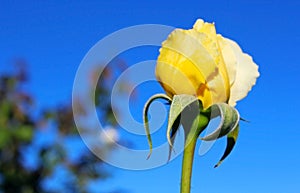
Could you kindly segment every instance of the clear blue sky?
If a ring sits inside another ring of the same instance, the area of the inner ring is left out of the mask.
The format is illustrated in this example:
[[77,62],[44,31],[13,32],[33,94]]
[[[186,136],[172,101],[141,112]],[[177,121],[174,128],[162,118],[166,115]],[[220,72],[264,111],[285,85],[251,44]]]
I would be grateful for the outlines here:
[[[145,1],[113,1],[44,1],[34,1],[28,2],[14,1],[0,2],[0,70],[7,68],[13,58],[22,57],[29,62],[31,80],[29,89],[37,97],[39,106],[51,106],[71,99],[72,86],[75,73],[83,57],[92,46],[102,38],[119,29],[138,24],[162,24],[189,29],[197,18],[202,18],[208,21],[216,23],[217,31],[225,36],[237,40],[247,53],[251,54],[260,68],[261,76],[253,90],[246,99],[239,103],[237,107],[244,117],[251,121],[250,125],[243,122],[238,142],[234,150],[227,160],[217,170],[212,167],[221,155],[224,147],[224,141],[219,143],[207,154],[203,157],[197,156],[195,162],[192,188],[193,192],[217,193],[221,192],[244,193],[262,192],[283,193],[300,193],[300,171],[299,167],[300,159],[299,101],[300,63],[300,37],[299,12],[300,2],[295,0],[256,0],[240,1],[236,0],[212,1]],[[116,187],[122,188],[134,193],[168,193],[179,192],[180,157],[165,166],[147,171],[129,171],[108,166],[114,173],[114,177],[95,186],[104,191]],[[143,52],[143,57],[135,57],[131,54],[124,58],[130,66],[142,58],[153,59],[157,57],[158,51]],[[157,92],[162,91],[158,88]]]

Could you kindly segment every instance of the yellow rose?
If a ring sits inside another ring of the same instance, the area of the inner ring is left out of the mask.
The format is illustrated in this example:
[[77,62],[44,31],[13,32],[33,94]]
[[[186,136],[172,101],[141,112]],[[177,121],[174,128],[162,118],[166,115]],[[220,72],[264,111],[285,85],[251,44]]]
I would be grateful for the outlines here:
[[160,54],[157,60],[156,73],[157,78],[168,95],[172,97],[177,94],[188,94],[196,96],[202,102],[204,110],[205,109],[216,103],[227,103],[232,106],[236,106],[236,101],[240,100],[245,97],[255,83],[258,76],[259,76],[258,67],[253,61],[251,57],[243,52],[237,43],[216,33],[214,24],[206,23],[202,20],[198,19],[191,30],[187,30],[179,29],[175,29],[163,43],[160,50]]

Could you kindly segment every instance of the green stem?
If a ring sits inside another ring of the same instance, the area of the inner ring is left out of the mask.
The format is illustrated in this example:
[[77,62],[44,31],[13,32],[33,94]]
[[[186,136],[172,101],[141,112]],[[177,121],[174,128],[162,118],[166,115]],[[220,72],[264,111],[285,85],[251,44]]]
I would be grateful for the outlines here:
[[181,183],[181,193],[190,193],[191,183],[192,170],[193,164],[194,154],[196,143],[201,132],[205,129],[208,124],[209,120],[205,115],[199,114],[195,119],[187,135],[185,142],[185,148],[183,154],[182,168]]
[[190,193],[191,179],[193,162],[195,146],[196,145],[197,137],[196,140],[192,140],[185,148],[183,156],[182,167],[181,186],[181,193]]

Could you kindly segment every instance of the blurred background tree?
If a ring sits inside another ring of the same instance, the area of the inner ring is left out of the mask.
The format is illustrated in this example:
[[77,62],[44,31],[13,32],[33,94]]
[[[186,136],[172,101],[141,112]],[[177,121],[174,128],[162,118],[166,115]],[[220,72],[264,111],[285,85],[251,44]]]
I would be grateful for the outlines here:
[[[50,193],[54,192],[75,193],[85,193],[94,192],[96,191],[88,186],[91,182],[105,179],[110,176],[102,161],[89,151],[83,143],[79,135],[73,120],[72,105],[68,103],[51,108],[44,109],[40,112],[36,110],[35,101],[34,97],[27,92],[26,85],[28,80],[28,76],[24,62],[18,62],[17,68],[13,72],[0,74],[0,192],[7,193]],[[119,61],[105,69],[98,83],[96,95],[96,103],[98,108],[99,118],[103,120],[112,127],[116,128],[116,122],[111,107],[109,97],[112,80],[116,73],[112,73],[111,68],[124,68],[124,64]],[[104,151],[108,152],[113,148],[112,144],[99,147]],[[84,116],[84,108],[80,106],[80,101],[78,101],[78,106]],[[99,188],[96,192],[101,192],[101,188]]]

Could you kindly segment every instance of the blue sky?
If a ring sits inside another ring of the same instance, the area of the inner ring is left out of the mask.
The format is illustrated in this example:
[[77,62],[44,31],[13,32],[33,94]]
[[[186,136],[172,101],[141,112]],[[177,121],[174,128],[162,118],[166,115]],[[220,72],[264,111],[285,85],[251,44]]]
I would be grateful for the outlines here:
[[[90,48],[102,38],[111,33],[122,28],[139,24],[161,24],[190,29],[197,18],[202,18],[207,21],[216,23],[217,31],[225,36],[235,40],[240,44],[244,51],[252,55],[255,61],[260,67],[261,76],[253,90],[246,99],[238,103],[237,107],[240,113],[252,123],[242,123],[242,127],[237,145],[232,153],[228,158],[217,170],[213,166],[221,155],[224,147],[224,141],[218,142],[209,153],[202,157],[196,156],[194,168],[192,191],[197,192],[215,193],[224,192],[248,193],[252,192],[293,193],[299,192],[300,170],[298,164],[300,160],[300,136],[298,110],[300,106],[299,97],[300,70],[298,66],[300,62],[299,53],[300,48],[299,1],[291,0],[284,1],[268,0],[240,1],[236,0],[214,1],[189,1],[185,2],[177,1],[113,1],[39,1],[24,2],[18,1],[0,2],[0,71],[10,68],[11,61],[15,58],[25,58],[29,64],[29,71],[31,79],[29,89],[38,99],[37,106],[51,106],[63,101],[70,101],[75,73],[81,61]],[[95,186],[103,190],[119,187],[134,193],[179,192],[180,167],[181,161],[180,157],[167,165],[149,171],[129,171],[107,166],[115,173],[112,178]],[[158,48],[149,48],[148,51],[140,50],[122,56],[129,66],[144,59],[156,59],[158,52]],[[145,93],[138,102],[142,105],[149,93]],[[157,86],[157,91],[161,93],[161,88]],[[142,106],[135,111],[141,112]]]

